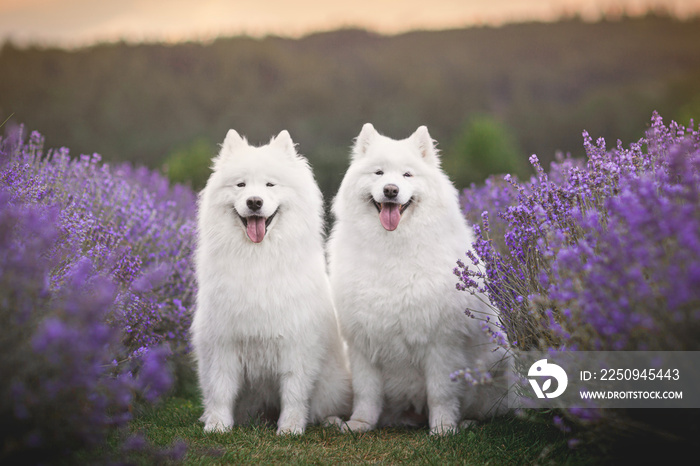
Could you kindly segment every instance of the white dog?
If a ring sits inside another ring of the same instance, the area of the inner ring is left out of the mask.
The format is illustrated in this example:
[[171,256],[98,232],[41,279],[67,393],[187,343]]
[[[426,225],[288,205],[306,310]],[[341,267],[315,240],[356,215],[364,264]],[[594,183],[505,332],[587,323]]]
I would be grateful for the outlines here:
[[277,433],[302,434],[308,422],[319,422],[330,416],[349,414],[352,397],[348,364],[331,298],[323,249],[322,196],[306,159],[298,155],[288,131],[283,131],[266,146],[252,148],[235,130],[230,130],[213,165],[213,172],[199,198],[198,239],[196,254],[196,274],[198,282],[197,306],[191,331],[204,407],[204,431],[226,431],[235,424],[245,424],[252,417],[271,410],[280,410]]
[[481,321],[465,316],[465,308],[491,314],[490,309],[473,296],[456,288],[457,278],[452,274],[457,262],[471,246],[473,235],[460,210],[457,191],[441,169],[437,152],[426,127],[422,126],[409,138],[397,141],[378,134],[371,124],[365,124],[354,145],[351,162],[333,204],[335,220],[328,247],[331,283],[342,332],[348,343],[353,380],[354,402],[353,413],[343,430],[366,431],[381,425],[401,423],[408,412],[427,415],[431,433],[456,432],[462,420],[476,420],[504,410],[506,403],[499,403],[507,390],[502,386],[474,386],[450,380],[450,373],[465,368],[496,369],[506,350],[496,348],[481,328]]

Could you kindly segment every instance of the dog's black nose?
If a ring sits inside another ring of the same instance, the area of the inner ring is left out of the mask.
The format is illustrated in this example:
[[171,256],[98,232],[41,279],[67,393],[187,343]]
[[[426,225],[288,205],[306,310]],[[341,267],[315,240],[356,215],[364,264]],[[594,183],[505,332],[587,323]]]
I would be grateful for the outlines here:
[[257,211],[261,208],[263,204],[263,200],[259,197],[255,196],[256,197],[251,197],[247,199],[246,203],[248,208],[253,211]]
[[384,186],[384,193],[385,197],[391,199],[395,198],[398,195],[399,191],[399,187],[393,184],[388,184]]

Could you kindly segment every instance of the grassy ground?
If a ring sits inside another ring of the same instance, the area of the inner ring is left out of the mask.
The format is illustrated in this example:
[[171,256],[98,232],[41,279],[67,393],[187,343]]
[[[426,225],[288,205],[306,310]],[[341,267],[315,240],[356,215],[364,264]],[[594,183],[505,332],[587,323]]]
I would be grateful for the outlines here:
[[190,446],[184,460],[185,464],[209,465],[220,464],[355,464],[378,463],[443,464],[493,464],[497,465],[520,464],[594,464],[593,458],[582,451],[568,449],[566,437],[548,422],[533,422],[511,417],[499,419],[471,427],[454,436],[438,437],[429,436],[426,429],[384,429],[364,434],[341,434],[335,428],[309,427],[305,435],[297,437],[276,437],[274,426],[262,424],[245,427],[237,427],[227,434],[205,434],[198,419],[203,409],[196,397],[171,397],[158,406],[142,411],[132,424],[132,430],[143,433],[153,444],[165,446],[178,439],[184,440]]

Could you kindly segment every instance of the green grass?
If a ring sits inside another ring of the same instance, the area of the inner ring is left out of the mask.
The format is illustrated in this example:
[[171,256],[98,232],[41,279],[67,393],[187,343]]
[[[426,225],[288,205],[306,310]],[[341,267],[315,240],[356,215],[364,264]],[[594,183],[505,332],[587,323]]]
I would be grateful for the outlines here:
[[132,431],[142,433],[155,445],[166,446],[179,439],[185,440],[189,447],[183,463],[200,465],[229,464],[355,464],[378,463],[443,464],[492,464],[497,465],[520,464],[594,464],[593,458],[584,451],[567,448],[567,438],[549,422],[534,422],[510,416],[473,426],[456,435],[443,437],[429,436],[427,429],[389,428],[362,434],[341,434],[337,429],[311,426],[303,436],[277,437],[274,426],[261,423],[246,427],[236,427],[226,434],[205,434],[198,418],[203,410],[197,396],[175,397],[167,399],[156,407],[145,408],[136,417],[131,426]]

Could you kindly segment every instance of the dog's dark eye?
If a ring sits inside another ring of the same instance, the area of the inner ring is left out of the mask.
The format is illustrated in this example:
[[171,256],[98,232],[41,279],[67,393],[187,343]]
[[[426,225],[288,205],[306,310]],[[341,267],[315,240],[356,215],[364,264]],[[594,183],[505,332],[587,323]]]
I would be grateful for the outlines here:
[[276,185],[273,183],[269,182],[265,184],[267,185],[265,186],[269,187],[273,187]]
[[377,170],[375,173],[375,175],[376,175],[380,176],[384,174],[385,173],[381,170]]
[[412,177],[413,176],[410,172],[406,172],[402,175],[407,178],[409,177]]
[[239,183],[236,186],[240,188],[242,188],[246,186],[247,185],[243,182]]

